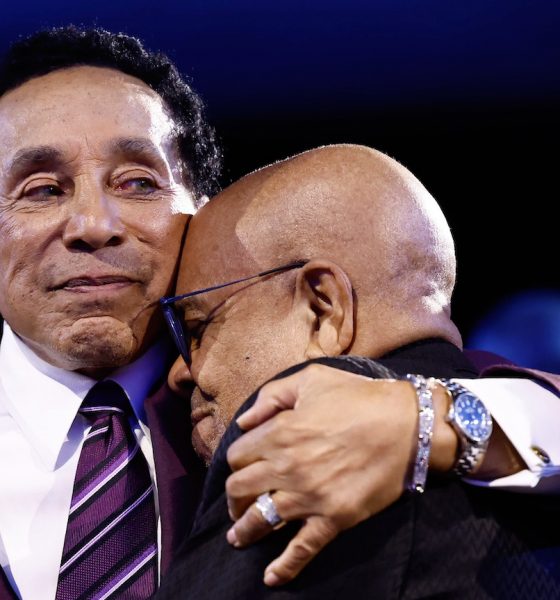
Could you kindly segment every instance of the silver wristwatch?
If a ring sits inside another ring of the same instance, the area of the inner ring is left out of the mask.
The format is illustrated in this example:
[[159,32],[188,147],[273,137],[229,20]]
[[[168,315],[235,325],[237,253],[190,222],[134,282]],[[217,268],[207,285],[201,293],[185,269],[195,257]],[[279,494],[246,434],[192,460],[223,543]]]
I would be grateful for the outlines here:
[[453,470],[460,476],[467,476],[474,472],[484,458],[492,431],[492,416],[480,398],[460,384],[443,378],[440,382],[451,395],[452,401],[446,420],[455,429],[460,441],[460,447],[459,456]]

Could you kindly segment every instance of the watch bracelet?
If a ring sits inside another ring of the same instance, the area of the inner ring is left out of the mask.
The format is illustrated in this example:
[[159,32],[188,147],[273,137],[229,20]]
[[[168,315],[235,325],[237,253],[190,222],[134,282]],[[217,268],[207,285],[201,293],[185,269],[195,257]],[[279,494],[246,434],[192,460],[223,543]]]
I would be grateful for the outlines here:
[[[464,477],[469,475],[478,467],[485,455],[489,441],[481,442],[475,445],[467,440],[465,435],[461,435],[454,426],[453,428],[458,437],[459,443],[459,453],[456,461],[451,471],[459,477]],[[448,379],[443,378],[435,380],[444,387],[450,397],[452,405],[450,410],[452,409],[456,394],[464,392],[473,393],[460,384]]]

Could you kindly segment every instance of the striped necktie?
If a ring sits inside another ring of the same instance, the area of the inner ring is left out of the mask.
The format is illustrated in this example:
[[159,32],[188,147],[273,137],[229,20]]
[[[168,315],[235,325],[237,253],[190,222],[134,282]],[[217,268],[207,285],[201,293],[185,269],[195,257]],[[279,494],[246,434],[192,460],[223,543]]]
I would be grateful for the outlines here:
[[149,598],[155,591],[157,584],[157,529],[153,489],[146,460],[131,429],[128,418],[131,408],[123,389],[115,382],[107,380],[96,384],[83,401],[80,411],[91,423],[91,428],[83,444],[75,479],[56,596],[56,600],[103,600],[107,599],[136,600]]

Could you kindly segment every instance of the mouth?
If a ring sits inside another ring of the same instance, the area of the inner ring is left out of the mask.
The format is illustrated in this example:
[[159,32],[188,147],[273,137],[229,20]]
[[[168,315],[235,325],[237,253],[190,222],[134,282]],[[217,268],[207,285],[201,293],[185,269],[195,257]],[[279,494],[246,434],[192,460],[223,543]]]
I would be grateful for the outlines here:
[[192,410],[191,413],[191,421],[193,428],[199,423],[206,418],[213,414],[211,410],[205,407],[200,407]]
[[200,422],[208,417],[213,415],[216,407],[212,397],[202,391],[196,384],[191,395],[191,421],[193,428]]
[[208,467],[221,438],[223,431],[216,419],[214,412],[206,407],[199,407],[191,411],[192,430],[191,435],[191,442],[196,453]]
[[93,276],[83,275],[66,280],[60,284],[56,285],[51,288],[52,291],[63,290],[73,292],[80,292],[103,291],[117,290],[135,283],[135,281],[126,276],[112,275]]

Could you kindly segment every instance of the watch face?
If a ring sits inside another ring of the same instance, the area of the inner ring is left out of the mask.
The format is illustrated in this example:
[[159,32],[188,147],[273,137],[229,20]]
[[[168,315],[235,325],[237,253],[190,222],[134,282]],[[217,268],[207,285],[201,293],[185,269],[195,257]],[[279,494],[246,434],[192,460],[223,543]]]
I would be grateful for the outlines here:
[[486,441],[490,436],[492,429],[492,419],[487,409],[478,397],[468,392],[464,392],[457,396],[454,403],[455,420],[467,437],[476,442]]

